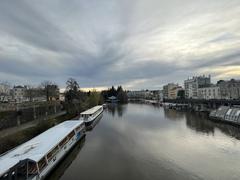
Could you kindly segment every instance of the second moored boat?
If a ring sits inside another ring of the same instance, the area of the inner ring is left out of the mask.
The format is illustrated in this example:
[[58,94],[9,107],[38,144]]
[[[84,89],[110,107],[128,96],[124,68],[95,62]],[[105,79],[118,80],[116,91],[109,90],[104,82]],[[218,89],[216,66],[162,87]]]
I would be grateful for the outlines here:
[[101,115],[103,111],[103,106],[101,105],[97,105],[99,106],[96,106],[81,113],[80,116],[79,120],[85,121],[84,122],[86,126],[91,126],[95,119]]

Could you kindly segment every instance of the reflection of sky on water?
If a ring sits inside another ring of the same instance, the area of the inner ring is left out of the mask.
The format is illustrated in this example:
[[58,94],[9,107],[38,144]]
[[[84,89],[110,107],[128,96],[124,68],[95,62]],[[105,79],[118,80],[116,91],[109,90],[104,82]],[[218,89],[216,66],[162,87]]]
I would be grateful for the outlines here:
[[221,125],[199,117],[198,115],[191,113],[178,112],[173,110],[164,110],[163,108],[140,104],[128,104],[120,107],[116,106],[110,108],[104,112],[103,118],[92,132],[87,133],[86,144],[73,163],[61,179],[73,179],[79,174],[80,179],[173,179],[238,179],[240,172],[239,168],[240,162],[237,160],[240,156],[240,144],[238,140],[231,135],[238,136],[237,128],[227,125]]

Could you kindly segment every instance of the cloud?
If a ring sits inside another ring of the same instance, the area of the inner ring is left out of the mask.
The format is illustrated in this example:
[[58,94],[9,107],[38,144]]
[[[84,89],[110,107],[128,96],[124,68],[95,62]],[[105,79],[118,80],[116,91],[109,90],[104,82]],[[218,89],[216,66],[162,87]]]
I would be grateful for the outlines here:
[[126,0],[101,1],[94,1],[74,0],[70,2],[62,0],[43,1],[31,0],[0,1],[0,80],[8,80],[12,83],[26,84],[30,83],[37,84],[44,80],[52,80],[64,88],[66,80],[70,77],[76,78],[79,82],[81,87],[87,87],[108,86],[122,84],[127,88],[133,89],[152,88],[160,88],[164,83],[171,82],[182,83],[186,77],[202,73],[213,74],[213,79],[234,77],[240,78],[239,72],[240,26],[240,2],[236,0],[229,1],[225,0],[220,1],[214,0],[210,2],[206,0],[200,1],[185,0],[181,1],[173,0],[169,1],[159,0],[134,0],[130,2]]

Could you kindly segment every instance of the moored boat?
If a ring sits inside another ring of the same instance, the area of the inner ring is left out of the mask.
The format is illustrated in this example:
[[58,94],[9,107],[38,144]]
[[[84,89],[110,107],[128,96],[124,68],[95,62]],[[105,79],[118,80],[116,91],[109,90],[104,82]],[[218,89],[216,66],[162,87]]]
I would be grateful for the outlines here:
[[27,142],[4,154],[0,156],[0,180],[11,179],[18,179],[22,180],[25,179],[30,180],[35,180],[44,179],[47,175],[59,162],[69,151],[85,134],[85,126],[83,121],[66,121],[51,128]]
[[86,126],[91,126],[91,125],[94,121],[103,111],[103,106],[101,105],[97,105],[99,106],[96,106],[83,112],[80,114],[80,118],[79,119],[83,121],[84,121]]

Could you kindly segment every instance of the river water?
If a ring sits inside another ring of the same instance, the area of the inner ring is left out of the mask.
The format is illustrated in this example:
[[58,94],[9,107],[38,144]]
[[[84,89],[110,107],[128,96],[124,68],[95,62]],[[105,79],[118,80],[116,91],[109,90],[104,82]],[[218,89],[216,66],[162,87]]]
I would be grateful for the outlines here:
[[161,179],[165,180],[176,179],[222,179],[226,180],[235,179],[240,179],[240,131],[239,127],[213,122],[198,114],[177,111],[151,105],[130,103],[125,105],[112,105],[105,110],[102,118],[92,131],[87,132],[85,139],[78,143],[77,145],[51,174],[49,179],[56,179],[67,180],[71,179],[92,180],[96,179],[105,180],[146,180]]

